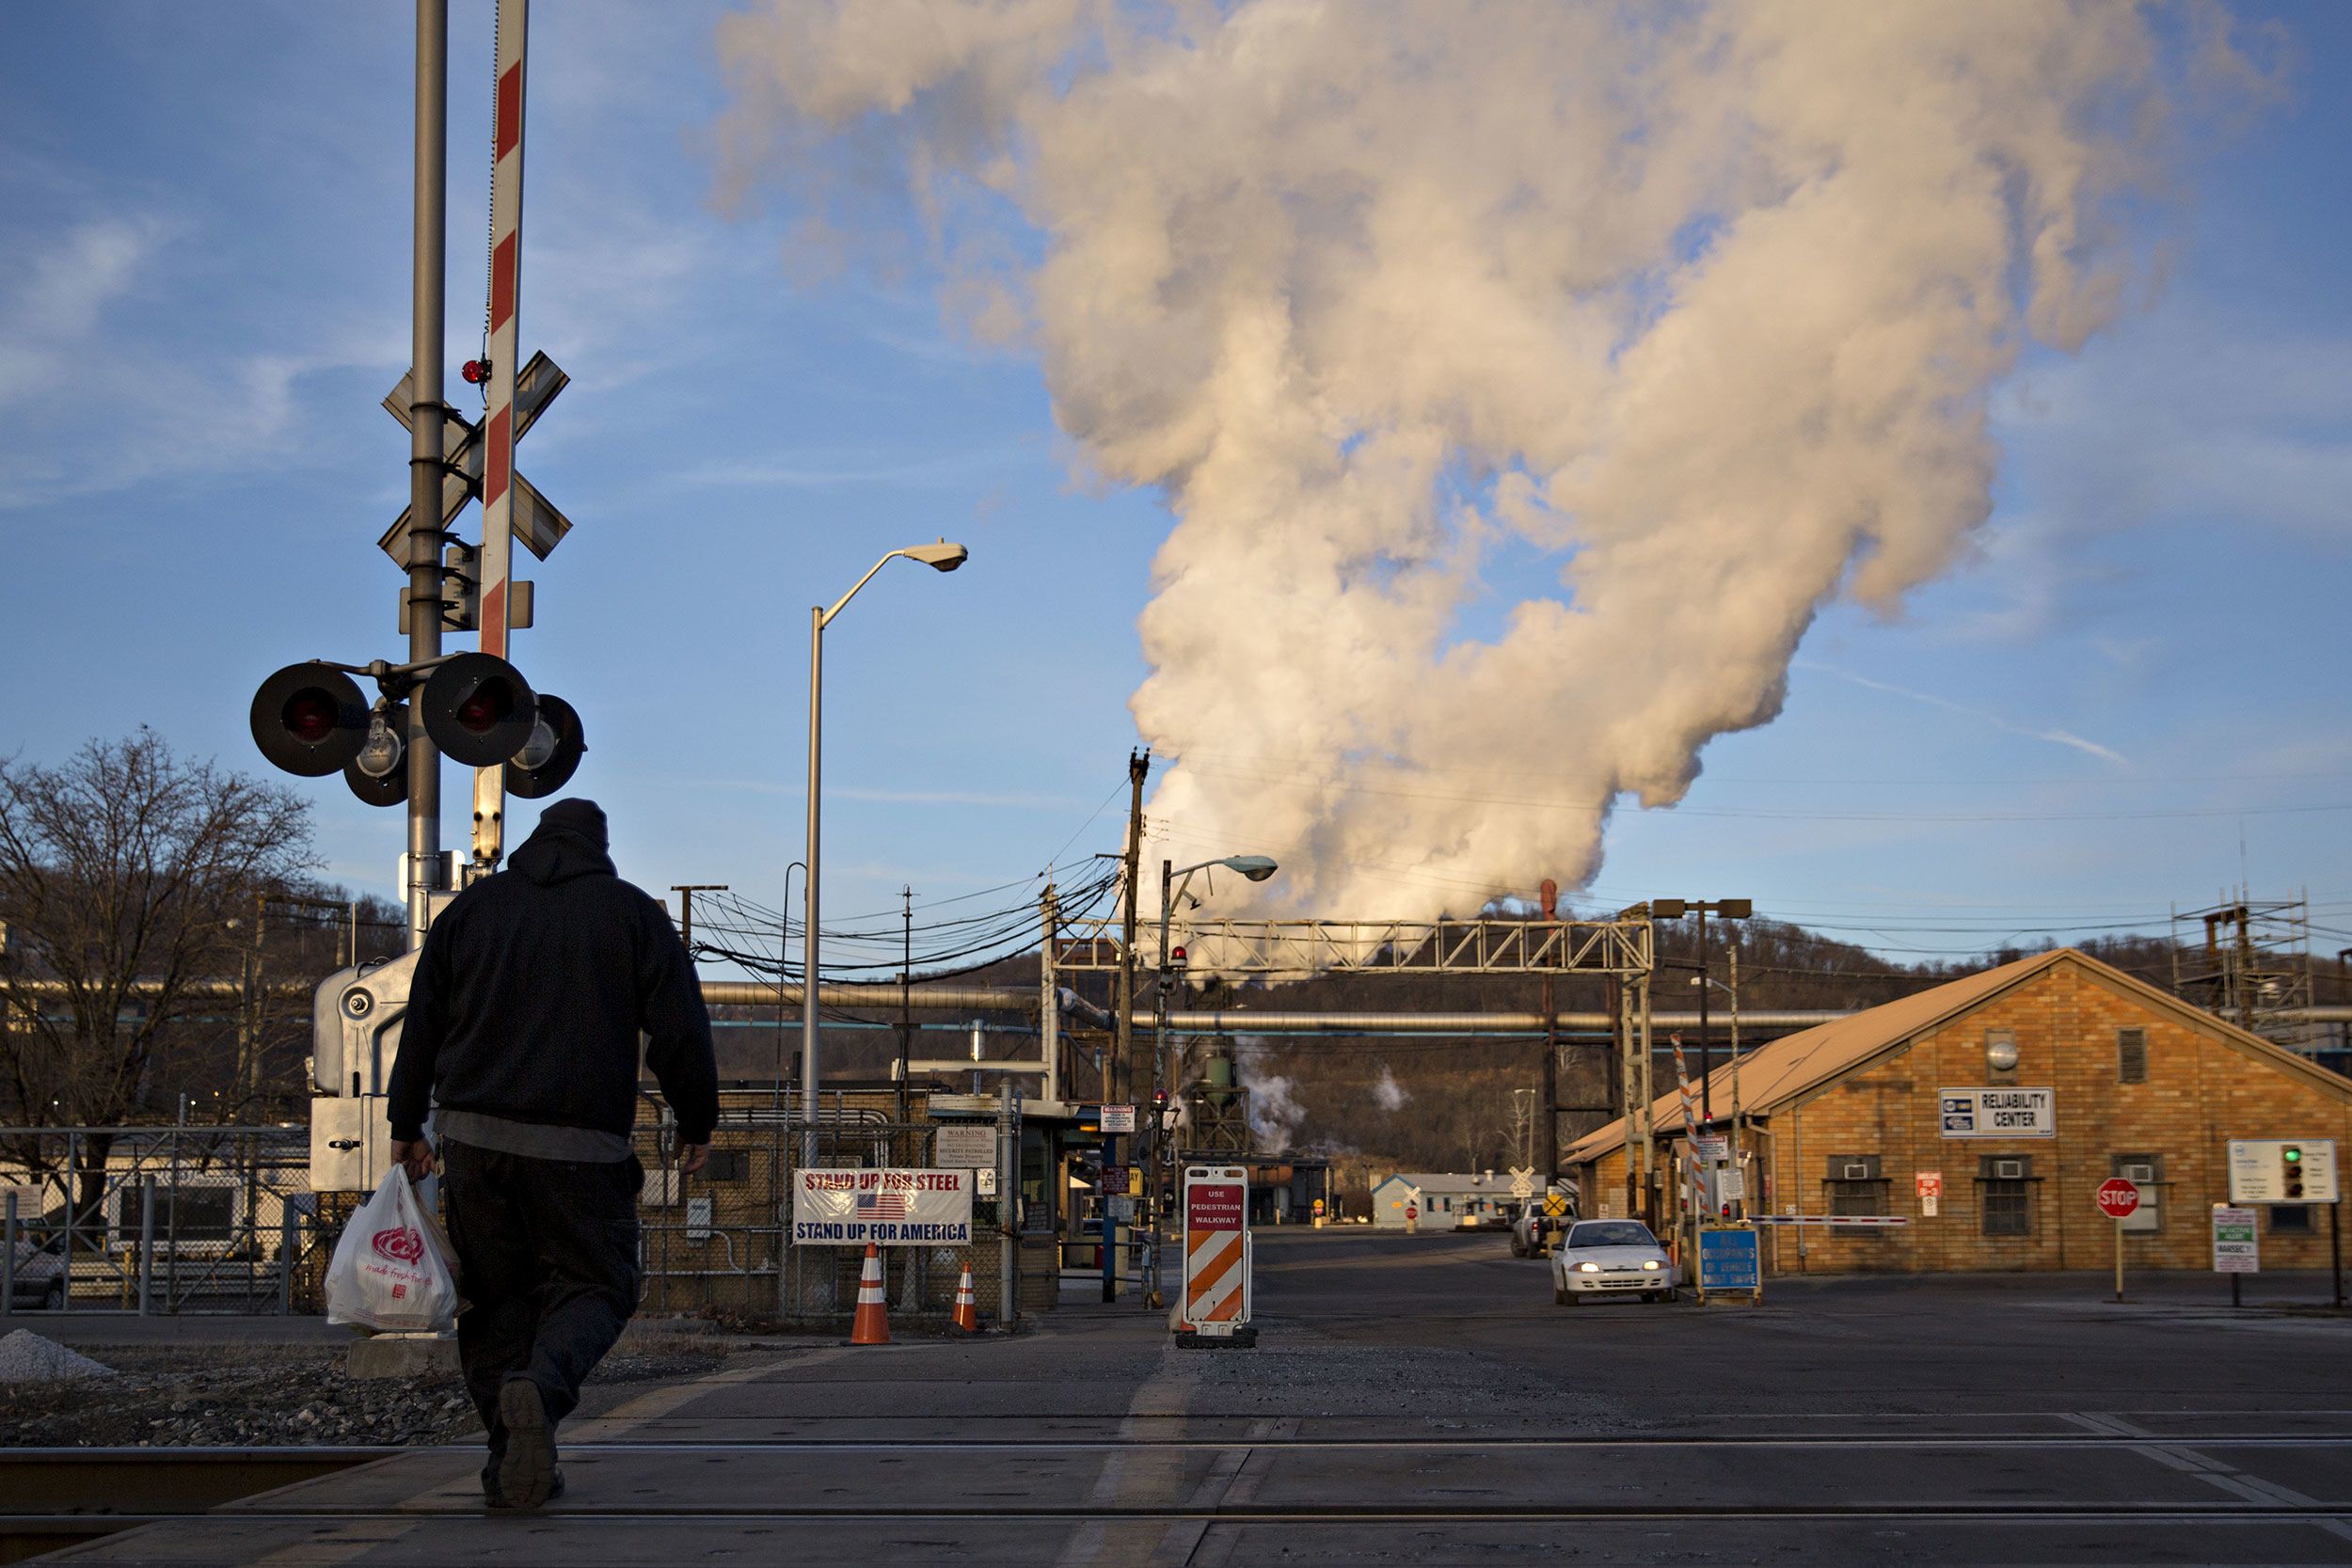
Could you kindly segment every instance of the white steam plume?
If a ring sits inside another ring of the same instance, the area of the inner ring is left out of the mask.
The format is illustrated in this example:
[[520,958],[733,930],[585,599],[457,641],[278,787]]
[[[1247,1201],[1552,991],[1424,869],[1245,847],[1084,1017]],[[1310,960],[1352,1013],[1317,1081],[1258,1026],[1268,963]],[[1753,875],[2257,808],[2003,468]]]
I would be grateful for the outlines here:
[[[1059,422],[1103,479],[1164,488],[1176,515],[1139,627],[1152,673],[1132,703],[1143,736],[1177,762],[1154,798],[1152,826],[1179,858],[1258,849],[1285,863],[1258,897],[1332,915],[1424,912],[1597,870],[1604,816],[1621,791],[1655,807],[1682,798],[1709,737],[1770,721],[1810,618],[1839,594],[1885,610],[1962,556],[1991,508],[1987,394],[2030,339],[2071,351],[2118,309],[2131,270],[2116,211],[2153,172],[2181,66],[2140,9],[2113,0],[1698,0],[1680,6],[1295,0],[1125,7],[1104,0],[775,0],[720,30],[735,102],[720,126],[730,188],[785,182],[803,204],[802,257],[866,214],[877,176],[909,180],[954,309],[984,335],[1026,341],[1041,356]],[[1490,641],[1464,636],[1459,621],[1506,546],[1556,562],[1560,594],[1517,604]],[[2191,25],[2206,64],[2235,62],[2224,41]]]
[[1263,1038],[1255,1037],[1238,1037],[1233,1053],[1240,1081],[1248,1093],[1247,1112],[1254,1150],[1262,1154],[1276,1154],[1287,1151],[1308,1111],[1294,1096],[1291,1078],[1269,1070],[1271,1056]]
[[1375,1102],[1384,1111],[1393,1113],[1402,1109],[1411,1097],[1396,1079],[1388,1064],[1383,1063],[1372,1092]]

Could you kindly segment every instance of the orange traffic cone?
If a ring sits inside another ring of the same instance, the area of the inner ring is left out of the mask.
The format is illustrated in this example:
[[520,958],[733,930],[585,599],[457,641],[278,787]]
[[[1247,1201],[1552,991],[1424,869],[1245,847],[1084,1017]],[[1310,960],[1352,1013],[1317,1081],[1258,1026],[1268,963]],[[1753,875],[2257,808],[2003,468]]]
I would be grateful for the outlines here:
[[950,1323],[955,1331],[964,1334],[977,1334],[980,1332],[971,1265],[968,1258],[963,1264],[957,1289]]
[[877,1245],[869,1241],[865,1257],[850,1343],[855,1345],[886,1344],[890,1342],[882,1269]]

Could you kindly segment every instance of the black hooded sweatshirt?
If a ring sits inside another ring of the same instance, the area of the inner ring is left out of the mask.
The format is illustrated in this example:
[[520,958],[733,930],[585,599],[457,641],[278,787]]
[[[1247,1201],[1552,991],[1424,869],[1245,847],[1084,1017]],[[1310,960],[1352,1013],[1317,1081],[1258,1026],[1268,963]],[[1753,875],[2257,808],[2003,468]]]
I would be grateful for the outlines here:
[[466,888],[431,926],[417,964],[389,1097],[390,1133],[397,1140],[419,1138],[431,1103],[517,1120],[629,1134],[637,1115],[640,1031],[649,1037],[644,1054],[672,1109],[681,1142],[707,1143],[717,1118],[716,1069],[709,1023],[693,966],[664,908],[618,876],[606,851],[603,816],[591,802],[565,800],[548,808],[535,832],[511,856],[509,868]]

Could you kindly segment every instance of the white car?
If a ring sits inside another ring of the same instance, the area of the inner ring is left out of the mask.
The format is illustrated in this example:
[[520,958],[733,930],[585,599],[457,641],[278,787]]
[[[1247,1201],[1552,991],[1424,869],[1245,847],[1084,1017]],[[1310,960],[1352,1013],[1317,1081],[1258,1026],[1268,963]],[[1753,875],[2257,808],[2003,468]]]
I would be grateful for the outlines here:
[[1552,1253],[1552,1269],[1556,1305],[1577,1305],[1596,1297],[1632,1296],[1644,1301],[1676,1300],[1677,1281],[1675,1267],[1645,1223],[1629,1219],[1577,1220]]

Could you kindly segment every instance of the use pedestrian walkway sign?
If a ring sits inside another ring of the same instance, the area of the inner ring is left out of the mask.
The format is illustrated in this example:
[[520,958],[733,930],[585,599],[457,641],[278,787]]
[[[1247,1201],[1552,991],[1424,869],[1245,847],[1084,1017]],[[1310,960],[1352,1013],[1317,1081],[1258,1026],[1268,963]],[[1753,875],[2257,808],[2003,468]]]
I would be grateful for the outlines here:
[[1183,1200],[1184,1222],[1184,1278],[1179,1319],[1188,1335],[1216,1338],[1242,1338],[1251,1310],[1250,1248],[1248,1228],[1248,1174],[1247,1167],[1193,1165],[1184,1170]]

